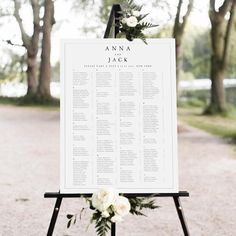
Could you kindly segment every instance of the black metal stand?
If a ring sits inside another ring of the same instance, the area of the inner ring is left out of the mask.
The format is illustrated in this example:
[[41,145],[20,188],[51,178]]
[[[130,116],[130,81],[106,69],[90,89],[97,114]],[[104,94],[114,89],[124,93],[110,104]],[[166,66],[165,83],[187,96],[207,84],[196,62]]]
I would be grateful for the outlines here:
[[116,225],[117,224],[113,223],[111,225],[111,236],[115,236],[116,234]]
[[[116,37],[119,32],[119,20],[121,8],[122,7],[118,4],[113,4],[108,21],[106,29],[104,34],[104,38],[109,38],[109,37],[113,38],[117,38]],[[114,34],[112,35],[110,35],[113,24],[115,26],[114,29]]]
[[[181,191],[177,193],[169,193],[151,194],[153,193],[147,194],[143,193],[133,194],[125,194],[123,195],[129,198],[130,197],[146,197],[150,196],[159,197],[171,197],[173,198],[178,215],[183,231],[185,236],[189,236],[190,235],[186,222],[180,200],[180,197],[189,197],[189,193],[186,191]],[[60,208],[61,204],[63,198],[77,198],[82,196],[82,194],[65,194],[58,192],[48,192],[44,194],[45,199],[46,198],[56,198],[56,201],[53,212],[50,222],[47,234],[47,236],[52,236],[55,226]],[[122,7],[118,4],[114,4],[112,7],[107,25],[104,36],[104,38],[116,38],[116,37],[119,32],[119,19],[121,8]],[[115,236],[116,234],[116,224],[112,222],[111,227],[111,236]],[[110,36],[113,25],[115,26],[114,29],[113,35],[111,35]],[[93,195],[91,194],[83,194],[83,196],[90,197]]]
[[[174,201],[175,205],[181,225],[185,236],[189,236],[190,235],[184,215],[183,209],[181,205],[180,198],[181,197],[189,197],[189,193],[186,191],[181,191],[177,193],[170,193],[150,194],[142,194],[144,193],[136,194],[125,194],[123,195],[129,198],[130,197],[146,197],[150,196],[157,197],[172,197]],[[89,194],[65,194],[58,192],[48,192],[44,194],[45,199],[46,198],[56,198],[56,201],[51,219],[48,230],[47,235],[48,236],[52,236],[55,226],[60,208],[61,203],[63,198],[77,198],[83,196],[90,197],[93,195]],[[116,225],[114,222],[111,226],[111,236],[115,236],[116,234]]]

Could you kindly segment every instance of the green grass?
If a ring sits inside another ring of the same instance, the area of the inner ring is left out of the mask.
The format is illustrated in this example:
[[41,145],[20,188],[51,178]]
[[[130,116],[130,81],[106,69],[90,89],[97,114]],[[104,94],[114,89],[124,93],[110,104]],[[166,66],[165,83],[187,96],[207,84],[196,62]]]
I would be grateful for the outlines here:
[[17,99],[19,98],[13,97],[9,98],[11,97],[4,97],[0,96],[0,104],[9,105],[16,105],[17,103]]
[[232,111],[228,116],[224,116],[214,115],[216,116],[208,115],[202,115],[203,109],[204,108],[196,107],[182,107],[178,108],[178,113],[179,119],[187,123],[192,126],[206,131],[212,134],[225,138],[231,142],[235,143],[236,145],[236,116],[235,111]]
[[60,100],[55,98],[51,98],[43,99],[36,97],[27,96],[21,97],[4,97],[0,96],[0,104],[9,105],[21,106],[28,107],[34,107],[41,108],[49,110],[59,110],[60,104]]
[[189,98],[189,99],[185,101],[181,100],[178,100],[178,107],[183,108],[199,107],[205,107],[206,105],[207,104],[203,101],[197,98]]

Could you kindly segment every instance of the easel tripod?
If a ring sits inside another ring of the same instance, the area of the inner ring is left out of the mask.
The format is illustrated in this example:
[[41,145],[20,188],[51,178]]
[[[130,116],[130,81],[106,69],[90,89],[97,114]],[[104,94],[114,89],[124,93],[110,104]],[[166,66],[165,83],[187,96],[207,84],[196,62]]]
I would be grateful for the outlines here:
[[[136,194],[125,194],[126,197],[146,197],[150,196],[159,197],[169,197],[173,198],[180,222],[185,236],[189,236],[190,235],[186,222],[180,200],[180,197],[189,197],[189,193],[186,191],[181,191],[177,193],[171,193],[151,194],[153,193],[147,194],[142,194],[144,193]],[[44,195],[45,198],[56,198],[56,201],[53,212],[50,222],[47,234],[47,236],[52,236],[60,209],[61,203],[63,198],[76,198],[81,197],[82,194],[65,194],[58,192],[46,192]],[[119,21],[118,17],[120,16],[120,13],[119,13],[121,9],[120,5],[116,4],[112,6],[112,7],[107,26],[104,36],[104,38],[108,38],[113,36],[111,35],[112,33],[114,38],[119,32]],[[111,227],[111,236],[115,236],[116,234],[116,224],[112,222]],[[91,194],[83,194],[83,196],[90,197],[91,197]],[[114,32],[112,32],[112,28],[114,24],[115,25],[114,30]]]
[[[189,193],[185,191],[181,191],[177,193],[172,193],[152,194],[125,194],[126,197],[146,197],[150,196],[161,197],[172,197],[174,201],[175,205],[181,225],[185,236],[189,236],[190,235],[186,222],[180,200],[180,197],[189,197]],[[56,201],[51,219],[47,234],[47,236],[52,236],[57,219],[58,214],[60,210],[61,203],[63,198],[77,198],[82,196],[82,194],[65,194],[58,192],[48,192],[44,194],[45,199],[46,198],[56,198]],[[111,236],[115,236],[116,234],[116,225],[114,222],[111,226]],[[91,194],[83,194],[83,196],[90,197],[91,197]]]

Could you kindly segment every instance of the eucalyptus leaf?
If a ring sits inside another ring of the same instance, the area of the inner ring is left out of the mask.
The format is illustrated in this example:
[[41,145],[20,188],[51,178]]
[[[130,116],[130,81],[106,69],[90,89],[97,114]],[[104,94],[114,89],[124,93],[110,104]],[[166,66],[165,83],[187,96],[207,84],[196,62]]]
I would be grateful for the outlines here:
[[75,215],[69,214],[68,214],[65,216],[69,219],[70,219]]
[[69,220],[67,224],[67,228],[70,228],[71,224],[71,220]]

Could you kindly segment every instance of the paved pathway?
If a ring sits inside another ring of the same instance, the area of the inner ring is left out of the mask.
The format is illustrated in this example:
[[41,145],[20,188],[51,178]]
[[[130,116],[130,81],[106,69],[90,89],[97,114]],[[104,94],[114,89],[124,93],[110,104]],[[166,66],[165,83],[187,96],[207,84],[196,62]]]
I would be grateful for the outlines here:
[[[40,109],[9,106],[0,106],[0,216],[0,236],[44,236],[46,232],[54,203],[53,199],[43,199],[44,191],[57,191],[59,184],[59,113],[54,111],[48,111]],[[191,193],[191,197],[182,201],[192,236],[236,236],[236,154],[232,151],[232,147],[221,139],[182,124],[179,136],[179,155],[180,189],[187,190]],[[118,225],[117,236],[177,236],[182,234],[172,199],[158,199],[161,209],[147,212],[148,218],[127,216],[125,222]],[[96,235],[92,225],[86,233],[85,231],[89,216],[89,211],[76,226],[69,230],[66,229],[66,214],[79,211],[84,204],[82,200],[74,199],[63,202],[58,222],[56,226],[55,235],[62,236],[71,236],[75,235],[86,236]]]

